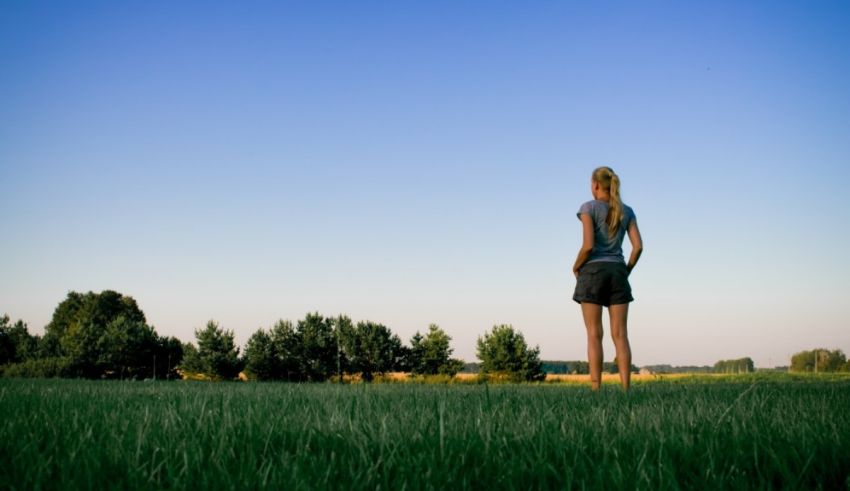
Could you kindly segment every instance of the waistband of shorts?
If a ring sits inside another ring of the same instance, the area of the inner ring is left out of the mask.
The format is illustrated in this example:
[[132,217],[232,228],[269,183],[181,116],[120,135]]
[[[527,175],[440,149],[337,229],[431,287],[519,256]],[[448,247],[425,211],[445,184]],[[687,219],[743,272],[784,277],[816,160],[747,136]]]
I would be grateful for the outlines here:
[[582,265],[581,269],[588,267],[594,268],[599,267],[607,266],[614,267],[626,267],[626,263],[622,261],[613,261],[597,260],[589,261]]

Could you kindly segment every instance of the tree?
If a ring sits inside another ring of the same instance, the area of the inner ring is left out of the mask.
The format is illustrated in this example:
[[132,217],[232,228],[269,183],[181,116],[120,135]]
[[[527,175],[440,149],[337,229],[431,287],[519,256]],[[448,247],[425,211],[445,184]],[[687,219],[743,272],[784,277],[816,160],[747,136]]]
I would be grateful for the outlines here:
[[554,360],[542,360],[542,370],[548,374],[589,374],[589,366],[587,361],[577,360],[568,361]]
[[94,366],[99,374],[111,378],[152,378],[154,373],[154,360],[158,351],[158,337],[153,328],[138,320],[130,320],[120,316],[108,324],[95,343],[96,361]]
[[55,310],[51,321],[46,327],[39,351],[43,357],[55,357],[67,359],[62,364],[67,367],[67,374],[71,376],[97,378],[104,376],[103,356],[99,350],[108,344],[100,341],[103,336],[111,336],[116,333],[108,334],[107,329],[110,324],[123,317],[120,327],[128,327],[145,323],[145,316],[133,298],[111,290],[106,290],[100,293],[89,292],[84,294],[71,291]]
[[[25,324],[20,320],[8,330],[15,347],[14,365],[10,365],[4,373],[28,377],[51,377],[56,376],[98,378],[146,378],[156,376],[170,377],[182,356],[182,345],[175,338],[160,338],[153,327],[146,325],[144,314],[132,298],[110,290],[99,293],[89,292],[85,294],[69,292],[67,298],[58,305],[43,337],[29,335]],[[0,351],[2,351],[4,327],[9,323],[0,317]]]
[[791,363],[789,370],[795,372],[813,372],[815,368],[815,360],[814,351],[803,351],[796,353],[792,356]]
[[64,339],[68,334],[72,336],[86,330],[81,326],[88,325],[96,332],[103,331],[110,322],[122,316],[128,321],[146,322],[145,316],[133,298],[111,290],[105,290],[100,293],[90,292],[83,294],[72,291],[68,293],[67,298],[58,305],[49,324],[45,327],[44,346],[46,356],[60,356],[64,354],[62,344]]
[[818,350],[816,353],[816,358],[818,362],[818,371],[831,372],[837,372],[841,370],[846,362],[846,357],[842,350]]
[[106,326],[101,326],[90,321],[71,324],[60,339],[61,354],[69,358],[69,369],[72,377],[99,378],[101,374],[101,368],[98,364],[99,353],[98,348],[98,339],[105,334]]
[[9,323],[10,319],[8,315],[0,316],[0,366],[4,365],[8,363],[13,363],[18,361],[17,356],[15,343],[10,333],[11,327]]
[[356,343],[354,342],[355,330],[355,326],[351,319],[345,315],[340,315],[333,319],[333,332],[336,348],[336,374],[340,383],[342,383],[342,377],[343,373],[350,373],[352,370],[352,365],[349,356],[349,352],[345,347],[353,347]]
[[402,346],[400,338],[383,325],[369,321],[359,322],[350,333],[342,340],[344,352],[352,370],[361,373],[363,380],[368,382],[373,380],[375,374],[388,372],[396,368],[401,360]]
[[337,371],[338,361],[337,336],[337,324],[341,322],[344,330],[346,318],[334,319],[326,318],[316,313],[307,315],[305,319],[299,322],[297,328],[288,320],[280,320],[267,332],[261,328],[251,336],[246,345],[245,354],[245,369],[248,375],[259,380],[282,380],[295,381],[324,380]]
[[309,381],[323,381],[329,378],[337,370],[337,344],[336,337],[333,331],[333,319],[325,318],[317,312],[307,314],[305,318],[297,322],[297,338],[300,343],[300,350],[298,358],[300,363],[300,373],[303,378]]
[[241,369],[239,357],[239,350],[234,343],[234,335],[232,330],[222,330],[215,321],[210,320],[204,329],[194,330],[197,343],[197,348],[192,345],[185,347],[182,369],[203,374],[215,379],[223,379],[227,380],[235,378]]
[[720,360],[714,364],[714,373],[750,373],[754,371],[754,365],[753,361],[749,356],[744,358],[728,360]]
[[163,379],[178,378],[175,368],[181,361],[183,351],[181,342],[174,337],[159,337],[154,328],[143,322],[126,320],[122,315],[111,322],[97,340],[95,348],[97,359],[95,367],[100,376],[105,378],[136,379],[158,378]]
[[0,318],[0,365],[17,363],[37,357],[37,349],[40,337],[29,334],[26,324],[21,320],[16,321],[12,326],[10,323],[10,318],[7,314]]
[[295,329],[289,320],[280,320],[272,327],[270,335],[274,354],[276,358],[277,379],[292,381],[305,380],[301,373],[302,355],[301,336]]
[[205,368],[204,364],[199,355],[198,350],[192,342],[182,344],[183,357],[178,369],[185,374],[188,372],[203,374]]
[[815,367],[814,351],[803,351],[796,353],[792,356],[791,363],[789,370],[795,372],[813,372]]
[[577,374],[589,374],[589,363],[586,361],[580,360],[577,360],[569,362],[570,369],[570,373]]
[[543,380],[545,376],[539,356],[539,346],[532,349],[528,348],[523,336],[510,325],[494,325],[492,331],[477,339],[477,354],[482,363],[481,372],[485,374],[493,373],[506,375],[512,381],[526,381]]
[[244,353],[245,372],[250,377],[260,380],[273,380],[277,378],[279,374],[274,348],[271,340],[271,336],[263,329],[258,329],[247,341]]
[[802,351],[797,353],[792,356],[790,370],[797,372],[833,372],[842,371],[847,363],[847,359],[842,350],[829,350],[821,348],[808,351]]
[[179,339],[172,337],[158,337],[157,341],[156,360],[154,378],[164,378],[168,380],[180,378],[177,368],[181,363],[183,355],[183,346]]
[[409,357],[407,363],[411,372],[416,375],[423,374],[444,374],[453,376],[464,367],[463,361],[450,358],[453,351],[450,347],[451,337],[435,324],[431,324],[427,333],[424,337],[417,331],[411,339],[411,346],[409,350]]

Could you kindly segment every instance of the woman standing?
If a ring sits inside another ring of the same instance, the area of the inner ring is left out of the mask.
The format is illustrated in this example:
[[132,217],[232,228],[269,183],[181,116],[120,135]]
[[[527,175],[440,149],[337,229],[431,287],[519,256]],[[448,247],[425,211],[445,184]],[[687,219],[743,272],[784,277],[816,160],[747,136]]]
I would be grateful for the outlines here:
[[[599,390],[603,358],[602,343],[602,306],[608,307],[612,337],[615,345],[619,374],[623,389],[628,390],[630,383],[631,352],[627,332],[628,305],[633,299],[628,278],[643,250],[641,237],[633,210],[622,202],[620,195],[620,179],[610,167],[599,167],[592,173],[591,184],[592,200],[582,204],[577,214],[583,226],[583,242],[573,269],[577,282],[573,299],[581,305],[583,318],[587,329],[589,370],[593,390]],[[622,242],[627,232],[633,249],[627,264],[623,258]]]

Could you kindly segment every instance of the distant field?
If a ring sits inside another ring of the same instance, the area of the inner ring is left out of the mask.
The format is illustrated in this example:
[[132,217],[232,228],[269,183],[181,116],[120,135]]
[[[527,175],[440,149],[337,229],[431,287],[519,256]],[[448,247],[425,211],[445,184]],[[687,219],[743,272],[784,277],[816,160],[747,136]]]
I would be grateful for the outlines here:
[[[761,381],[770,382],[839,381],[845,381],[850,382],[850,373],[842,372],[814,374],[765,371],[759,371],[752,373],[683,373],[661,374],[632,374],[631,383],[636,384],[663,382],[698,383],[739,382],[751,382]],[[547,374],[544,383],[559,383],[585,385],[589,385],[589,374]],[[406,372],[391,372],[384,375],[376,376],[375,382],[419,382],[421,379],[411,378]],[[458,373],[449,383],[478,383],[478,374],[472,373]],[[602,382],[609,384],[620,384],[619,374],[602,373]],[[449,381],[446,377],[437,376],[429,379],[439,381]],[[360,380],[355,376],[355,382]]]
[[491,488],[546,489],[575,487],[668,489],[675,488],[802,488],[850,489],[850,381],[845,377],[795,377],[779,374],[727,378],[677,378],[669,382],[639,383],[626,395],[610,384],[594,395],[582,384],[402,384],[304,385],[276,383],[132,382],[0,379],[0,489],[156,488],[195,489],[422,489]]

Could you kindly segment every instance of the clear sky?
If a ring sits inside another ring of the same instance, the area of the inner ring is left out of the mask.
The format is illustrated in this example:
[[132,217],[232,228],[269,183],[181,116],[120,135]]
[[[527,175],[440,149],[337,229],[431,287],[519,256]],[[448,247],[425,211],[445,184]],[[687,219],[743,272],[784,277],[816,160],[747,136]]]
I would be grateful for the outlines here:
[[[759,367],[787,364],[793,352],[816,347],[850,350],[848,227],[850,159],[850,5],[845,2],[443,2],[2,2],[0,8],[0,309],[40,334],[66,292],[112,289],[134,297],[159,333],[192,341],[194,329],[214,318],[243,344],[254,330],[313,311],[385,323],[404,340],[435,322],[452,336],[457,356],[473,361],[477,337],[497,323],[513,323],[546,359],[585,359],[585,336],[571,270],[582,237],[576,210],[588,198],[590,173],[597,165],[610,165],[622,177],[624,201],[635,209],[646,249],[631,278],[634,295],[629,326],[635,364],[712,364],[719,359],[751,356]],[[613,345],[606,339],[606,360],[613,358]]]

